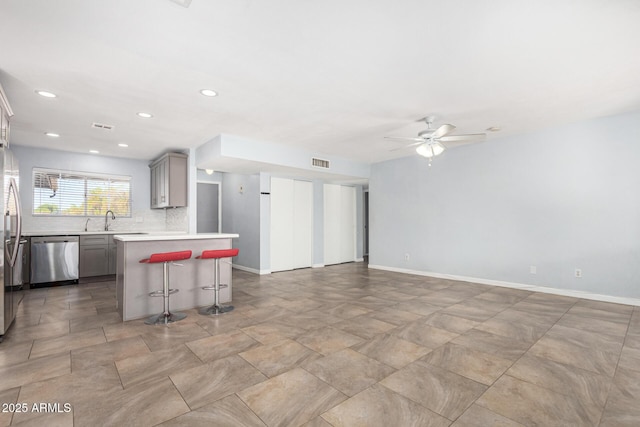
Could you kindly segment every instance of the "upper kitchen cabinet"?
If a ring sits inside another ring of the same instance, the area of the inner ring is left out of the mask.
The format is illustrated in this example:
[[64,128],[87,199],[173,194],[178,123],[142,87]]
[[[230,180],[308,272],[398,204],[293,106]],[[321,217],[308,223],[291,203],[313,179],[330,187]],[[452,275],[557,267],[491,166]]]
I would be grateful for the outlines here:
[[188,189],[187,185],[188,173],[188,156],[180,153],[167,153],[150,164],[151,174],[151,208],[183,207],[187,206],[187,195]]
[[13,114],[13,113],[9,105],[8,100],[1,86],[0,87],[0,145],[7,146],[9,142],[10,126],[10,118]]

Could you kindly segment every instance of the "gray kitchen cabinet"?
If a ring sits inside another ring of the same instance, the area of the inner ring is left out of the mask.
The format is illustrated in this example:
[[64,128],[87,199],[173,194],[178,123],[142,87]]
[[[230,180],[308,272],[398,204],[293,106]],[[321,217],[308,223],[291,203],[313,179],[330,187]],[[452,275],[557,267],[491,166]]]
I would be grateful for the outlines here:
[[10,118],[13,114],[5,94],[1,86],[0,87],[0,145],[7,146],[9,142],[10,138]]
[[113,275],[111,274],[116,274],[116,260],[117,248],[116,243],[111,234],[108,241],[108,274]]
[[150,164],[151,176],[151,208],[186,207],[187,205],[188,156],[181,153],[167,153]]
[[109,274],[109,241],[113,237],[108,235],[82,235],[80,239],[79,249],[80,253],[79,262],[79,278],[105,275]]

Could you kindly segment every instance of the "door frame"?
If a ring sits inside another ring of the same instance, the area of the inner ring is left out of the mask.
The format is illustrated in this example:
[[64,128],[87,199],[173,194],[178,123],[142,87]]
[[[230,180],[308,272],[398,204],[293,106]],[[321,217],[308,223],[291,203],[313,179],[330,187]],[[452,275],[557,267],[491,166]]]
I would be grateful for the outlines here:
[[369,256],[369,189],[364,189],[363,192],[363,225],[362,229],[363,233],[363,256]]

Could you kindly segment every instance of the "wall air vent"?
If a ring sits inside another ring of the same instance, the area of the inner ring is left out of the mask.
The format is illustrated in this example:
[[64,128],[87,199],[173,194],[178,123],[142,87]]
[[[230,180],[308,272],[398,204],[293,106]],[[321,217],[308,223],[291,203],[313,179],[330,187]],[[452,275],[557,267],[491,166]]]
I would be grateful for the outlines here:
[[316,158],[311,158],[312,162],[311,162],[313,167],[328,169],[330,168],[330,164],[329,160],[327,160]]
[[106,130],[111,130],[115,127],[112,125],[105,124],[99,123],[95,123],[95,121],[92,125],[93,128],[101,129]]

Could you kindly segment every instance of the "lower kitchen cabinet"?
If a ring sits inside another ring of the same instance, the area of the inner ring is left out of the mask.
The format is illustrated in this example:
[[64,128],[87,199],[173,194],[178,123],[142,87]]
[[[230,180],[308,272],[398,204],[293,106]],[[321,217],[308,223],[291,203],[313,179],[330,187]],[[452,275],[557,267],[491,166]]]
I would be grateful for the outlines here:
[[117,248],[116,243],[112,236],[113,235],[109,236],[108,249],[108,274],[112,275],[110,274],[116,275],[116,260]]
[[81,278],[85,277],[100,276],[116,273],[114,267],[114,273],[110,273],[110,242],[112,242],[112,236],[108,235],[85,235],[80,237],[79,252],[80,250],[79,265],[79,275]]

